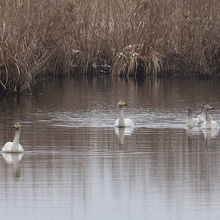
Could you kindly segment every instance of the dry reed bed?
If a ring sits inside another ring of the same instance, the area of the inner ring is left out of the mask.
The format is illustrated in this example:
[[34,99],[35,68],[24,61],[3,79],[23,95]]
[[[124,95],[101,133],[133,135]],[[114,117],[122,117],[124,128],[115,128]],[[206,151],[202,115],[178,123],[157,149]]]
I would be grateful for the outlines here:
[[86,74],[92,72],[107,72],[117,75],[132,75],[137,76],[141,74],[156,76],[166,73],[175,72],[182,74],[198,73],[208,75],[218,75],[220,67],[220,0],[209,1],[205,0],[86,0],[50,0],[46,1],[40,0],[18,0],[10,1],[0,0],[0,85],[1,91],[18,92],[25,91],[31,88],[35,81],[53,76],[71,74]]

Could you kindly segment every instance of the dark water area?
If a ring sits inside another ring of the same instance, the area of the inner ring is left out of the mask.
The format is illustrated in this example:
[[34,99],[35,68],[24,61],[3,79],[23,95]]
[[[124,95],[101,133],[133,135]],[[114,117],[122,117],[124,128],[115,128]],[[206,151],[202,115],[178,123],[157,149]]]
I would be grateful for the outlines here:
[[[202,102],[212,104],[215,109],[212,113],[212,117],[220,124],[220,80],[203,80],[171,79],[139,81],[103,78],[94,78],[90,79],[69,79],[48,81],[40,85],[35,94],[18,97],[8,97],[0,101],[0,143],[2,147],[5,142],[13,140],[14,132],[10,125],[18,120],[22,125],[22,132],[20,141],[25,151],[24,154],[16,154],[4,153],[0,158],[0,219],[33,220],[43,219],[64,220],[74,219],[81,220],[141,220],[146,219],[157,220],[164,219],[193,220],[198,218],[202,220],[220,218],[220,137],[219,132],[205,131],[199,128],[190,130],[186,125],[187,115],[187,106],[192,106],[194,116],[200,114],[200,106]],[[124,129],[114,129],[113,125],[118,116],[116,104],[119,99],[127,100],[128,106],[125,110],[126,116],[134,121],[135,125],[134,130]]]

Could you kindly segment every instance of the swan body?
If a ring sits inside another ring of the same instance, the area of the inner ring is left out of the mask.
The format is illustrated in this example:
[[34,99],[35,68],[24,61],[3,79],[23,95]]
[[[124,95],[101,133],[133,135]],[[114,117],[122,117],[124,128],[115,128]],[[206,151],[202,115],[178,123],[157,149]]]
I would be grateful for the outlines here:
[[2,151],[3,152],[19,153],[23,152],[24,151],[22,146],[19,143],[20,136],[21,130],[21,125],[18,123],[17,123],[13,125],[13,128],[15,128],[15,134],[13,142],[8,142],[3,146]]
[[125,118],[124,115],[124,111],[123,107],[128,105],[127,104],[125,101],[120,101],[117,103],[117,107],[119,112],[119,117],[115,122],[114,127],[122,127],[120,128],[127,127],[134,127],[134,124],[132,120],[130,119]]
[[188,117],[187,124],[189,127],[193,127],[198,125],[198,121],[197,118],[193,118],[192,115],[192,110],[189,106],[188,108]]
[[214,108],[210,105],[208,104],[204,104],[203,102],[201,109],[201,114],[197,116],[194,120],[195,120],[195,124],[196,122],[199,126],[200,125],[206,121],[206,111],[212,110]]
[[115,121],[115,125],[113,126],[121,128],[120,127],[122,128],[125,127],[134,127],[134,124],[132,120],[130,119],[128,119],[120,120],[120,118]]
[[202,113],[195,118],[194,119],[195,124],[199,125],[203,123],[204,123],[205,119],[204,115]]
[[7,142],[2,149],[2,152],[5,152],[18,153],[24,152],[23,147],[19,144],[14,144],[14,142]]

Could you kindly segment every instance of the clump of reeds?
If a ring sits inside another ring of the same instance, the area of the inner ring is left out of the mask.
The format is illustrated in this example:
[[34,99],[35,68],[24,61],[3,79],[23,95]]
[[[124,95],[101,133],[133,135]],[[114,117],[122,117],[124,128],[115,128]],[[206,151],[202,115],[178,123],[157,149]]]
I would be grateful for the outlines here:
[[140,75],[157,76],[163,73],[193,74],[218,75],[220,71],[220,37],[219,0],[208,1],[204,0],[125,0],[89,0],[50,0],[46,1],[40,0],[36,1],[24,0],[5,1],[0,0],[0,91],[19,92],[30,90],[34,83],[39,80],[59,75],[76,74],[87,74],[94,72],[102,74],[110,73],[117,75],[138,77]]
[[113,74],[124,75],[132,75],[136,76],[139,74],[151,75],[155,76],[161,72],[163,66],[162,61],[162,55],[158,52],[156,50],[150,49],[145,47],[143,43],[138,45],[129,45],[125,47],[122,51],[117,53],[112,70]]
[[[59,70],[59,66],[62,65],[62,59],[59,59],[60,53],[60,49],[54,39],[60,38],[57,28],[58,13],[55,13],[55,8],[49,9],[54,11],[52,15],[47,14],[47,4],[40,5],[32,3],[29,1],[25,2],[25,1],[6,2],[2,1],[0,7],[2,16],[0,20],[2,24],[0,35],[0,82],[3,90],[10,92],[21,92],[25,90],[30,90],[33,83],[35,81],[39,78],[46,78],[53,74],[57,74]],[[43,9],[46,5],[45,11]]]

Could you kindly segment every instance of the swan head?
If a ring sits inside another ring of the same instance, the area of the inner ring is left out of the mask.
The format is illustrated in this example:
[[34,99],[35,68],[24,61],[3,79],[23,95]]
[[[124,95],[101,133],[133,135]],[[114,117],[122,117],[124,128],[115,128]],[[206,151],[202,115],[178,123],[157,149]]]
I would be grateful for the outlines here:
[[127,106],[127,102],[126,102],[122,100],[120,100],[117,104],[117,108],[120,109],[126,106]]
[[18,123],[13,124],[13,126],[12,126],[16,131],[21,129],[21,125],[17,122]]
[[208,110],[207,111],[215,109],[212,107],[214,106],[212,106],[208,104],[202,103],[202,109]]

